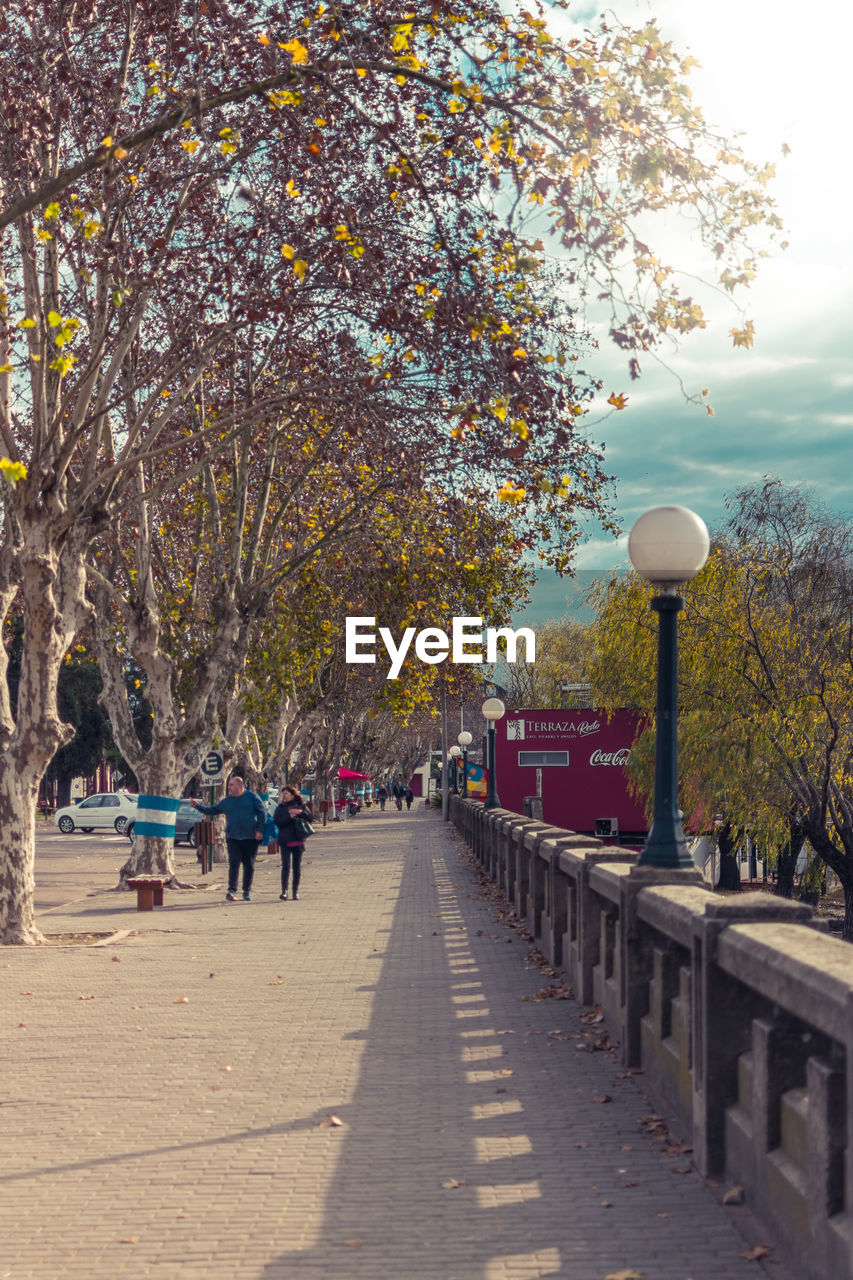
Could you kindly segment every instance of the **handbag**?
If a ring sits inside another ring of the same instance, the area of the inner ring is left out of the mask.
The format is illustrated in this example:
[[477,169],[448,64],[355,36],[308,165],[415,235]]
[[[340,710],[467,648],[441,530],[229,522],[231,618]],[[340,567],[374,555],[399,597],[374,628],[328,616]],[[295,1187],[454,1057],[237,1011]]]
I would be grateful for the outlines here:
[[293,819],[293,825],[296,832],[301,838],[306,839],[316,833],[315,830],[307,816],[301,815]]

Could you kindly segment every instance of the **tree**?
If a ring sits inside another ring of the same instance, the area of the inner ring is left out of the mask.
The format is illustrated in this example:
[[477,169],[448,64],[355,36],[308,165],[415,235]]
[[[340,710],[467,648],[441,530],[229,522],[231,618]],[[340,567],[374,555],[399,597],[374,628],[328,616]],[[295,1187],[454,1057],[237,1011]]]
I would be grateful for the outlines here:
[[592,653],[592,634],[589,626],[567,617],[548,622],[536,628],[536,659],[533,664],[525,658],[514,666],[500,666],[500,679],[507,691],[511,706],[516,708],[557,707],[564,705],[564,684],[589,684]]
[[[804,839],[837,875],[845,893],[845,937],[853,938],[853,845],[849,827],[853,733],[853,594],[849,585],[853,554],[853,531],[847,520],[831,515],[805,490],[770,478],[761,485],[736,491],[728,500],[730,518],[715,537],[706,569],[684,588],[685,609],[680,630],[680,759],[685,810],[702,816],[707,826],[718,812],[726,829],[752,833],[767,852],[781,856],[782,884],[789,883]],[[609,586],[599,597],[599,657],[593,678],[613,697],[626,697],[650,710],[653,705],[654,629],[643,603],[651,592],[635,577]],[[644,746],[632,753],[633,768],[650,780],[648,729]]]
[[[32,914],[33,802],[44,766],[69,735],[56,704],[57,671],[90,613],[83,565],[92,542],[124,514],[180,483],[252,425],[330,406],[398,438],[412,456],[430,456],[449,484],[479,471],[527,523],[527,539],[548,535],[552,563],[567,566],[577,536],[578,512],[605,512],[603,460],[577,427],[596,380],[577,364],[585,339],[577,307],[602,284],[613,300],[611,335],[633,361],[663,333],[682,333],[703,323],[700,309],[639,237],[635,226],[649,208],[683,207],[719,256],[722,285],[733,290],[753,274],[755,228],[776,221],[763,189],[770,172],[750,166],[703,123],[682,80],[689,68],[650,26],[638,34],[614,29],[563,48],[536,16],[449,4],[412,21],[386,6],[358,9],[166,4],[67,5],[47,0],[36,17],[28,0],[6,5],[0,61],[0,198],[6,211],[0,254],[0,438],[6,452],[0,593],[3,617],[19,595],[26,619],[17,720],[0,687],[1,940],[37,941]],[[566,257],[552,270],[539,231],[551,226]],[[616,274],[626,264],[639,281],[635,293],[621,298]],[[252,376],[232,384],[227,370],[242,363]],[[526,208],[540,221],[525,227]]]

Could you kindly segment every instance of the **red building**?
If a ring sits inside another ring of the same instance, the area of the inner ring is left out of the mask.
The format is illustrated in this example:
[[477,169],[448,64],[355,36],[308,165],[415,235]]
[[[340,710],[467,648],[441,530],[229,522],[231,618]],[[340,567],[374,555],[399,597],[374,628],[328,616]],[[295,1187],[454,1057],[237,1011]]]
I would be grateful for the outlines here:
[[589,835],[597,834],[626,844],[642,843],[647,829],[644,804],[629,795],[625,767],[641,718],[635,711],[621,710],[610,713],[588,708],[564,710],[546,709],[526,709],[510,711],[496,725],[496,760],[497,790],[502,808],[522,813],[524,796],[542,795],[544,822]]

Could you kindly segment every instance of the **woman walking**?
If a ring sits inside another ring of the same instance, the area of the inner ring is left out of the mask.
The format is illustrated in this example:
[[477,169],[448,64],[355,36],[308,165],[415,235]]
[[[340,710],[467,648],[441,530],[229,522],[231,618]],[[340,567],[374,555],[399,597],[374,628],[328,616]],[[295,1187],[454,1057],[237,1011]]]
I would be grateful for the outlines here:
[[311,815],[307,809],[301,796],[294,788],[288,785],[282,788],[280,801],[273,815],[273,819],[278,829],[278,840],[281,857],[281,887],[280,900],[287,900],[291,869],[293,873],[292,896],[294,900],[298,900],[302,861],[305,844],[305,834],[297,827],[300,819],[310,820]]

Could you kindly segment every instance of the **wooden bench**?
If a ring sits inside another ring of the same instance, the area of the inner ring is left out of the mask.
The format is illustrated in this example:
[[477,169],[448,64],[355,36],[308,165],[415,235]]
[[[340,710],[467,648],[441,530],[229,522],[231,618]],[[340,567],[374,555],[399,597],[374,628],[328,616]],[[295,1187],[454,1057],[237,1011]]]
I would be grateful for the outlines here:
[[128,887],[137,891],[137,911],[150,911],[156,906],[163,906],[163,892],[164,886],[167,882],[166,878],[151,876],[138,876],[127,879],[126,883]]

